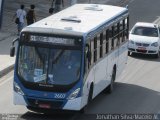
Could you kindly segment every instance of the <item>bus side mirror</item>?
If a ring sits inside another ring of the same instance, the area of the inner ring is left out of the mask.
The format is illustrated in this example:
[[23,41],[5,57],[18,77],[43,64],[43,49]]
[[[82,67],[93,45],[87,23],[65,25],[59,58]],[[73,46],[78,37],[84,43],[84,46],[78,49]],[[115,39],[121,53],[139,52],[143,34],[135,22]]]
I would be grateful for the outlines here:
[[14,57],[15,53],[15,50],[14,43],[20,39],[18,38],[17,38],[12,41],[12,45],[10,49],[10,57]]
[[15,53],[15,47],[13,46],[11,46],[10,51],[10,57],[14,57]]

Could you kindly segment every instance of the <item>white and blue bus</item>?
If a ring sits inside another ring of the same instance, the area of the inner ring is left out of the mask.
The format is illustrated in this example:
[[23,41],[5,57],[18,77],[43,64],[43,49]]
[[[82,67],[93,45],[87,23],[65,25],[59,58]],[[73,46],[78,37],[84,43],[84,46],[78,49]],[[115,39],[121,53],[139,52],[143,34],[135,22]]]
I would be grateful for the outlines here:
[[[127,61],[127,54],[129,23],[129,16],[128,9],[122,7],[107,5],[83,4],[77,4],[60,12],[50,16],[24,28],[21,33],[20,37],[18,41],[18,46],[16,58],[14,78],[14,105],[23,105],[32,110],[40,109],[63,110],[73,110],[78,111],[83,110],[88,103],[103,91],[107,91],[111,93],[113,89],[113,85],[115,80],[122,72]],[[11,56],[14,56],[14,46],[12,46],[11,52]]]

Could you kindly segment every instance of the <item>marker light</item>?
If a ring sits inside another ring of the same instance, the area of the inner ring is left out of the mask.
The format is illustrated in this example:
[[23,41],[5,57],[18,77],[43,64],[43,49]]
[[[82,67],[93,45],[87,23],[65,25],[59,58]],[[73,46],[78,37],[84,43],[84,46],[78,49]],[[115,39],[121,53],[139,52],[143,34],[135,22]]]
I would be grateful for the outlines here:
[[23,91],[21,89],[17,83],[15,81],[14,83],[14,91],[21,95],[24,95]]

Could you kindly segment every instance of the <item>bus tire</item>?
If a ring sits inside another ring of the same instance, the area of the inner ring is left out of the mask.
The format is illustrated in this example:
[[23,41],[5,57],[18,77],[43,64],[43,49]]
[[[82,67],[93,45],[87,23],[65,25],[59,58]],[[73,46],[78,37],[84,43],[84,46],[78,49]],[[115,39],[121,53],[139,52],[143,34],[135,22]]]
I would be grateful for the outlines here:
[[87,104],[91,102],[92,101],[93,91],[93,84],[92,82],[89,93],[88,98]]
[[115,79],[116,79],[116,70],[115,66],[112,73],[111,84],[109,86],[108,93],[111,94],[113,92]]
[[40,113],[44,113],[44,111],[42,109],[29,106],[26,106],[28,110],[32,111],[33,112]]
[[92,100],[93,92],[93,84],[92,82],[90,89],[88,97],[87,103],[80,111],[80,113],[85,113],[86,109],[88,105]]
[[116,68],[114,67],[112,74],[111,82],[109,86],[108,85],[106,89],[105,87],[104,93],[106,93],[109,94],[107,93],[111,94],[113,92],[115,79],[116,79]]

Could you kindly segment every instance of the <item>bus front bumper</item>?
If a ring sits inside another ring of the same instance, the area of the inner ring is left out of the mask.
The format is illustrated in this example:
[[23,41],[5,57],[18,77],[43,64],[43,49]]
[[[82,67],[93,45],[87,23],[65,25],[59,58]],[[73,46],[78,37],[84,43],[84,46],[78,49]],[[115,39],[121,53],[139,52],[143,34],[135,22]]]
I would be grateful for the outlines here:
[[15,92],[14,93],[14,104],[17,105],[26,105],[24,106],[40,109],[46,109],[61,110],[70,110],[79,111],[81,108],[81,102],[82,98],[80,97],[70,100],[67,99],[63,100],[46,99],[40,98],[30,97],[21,95]]

